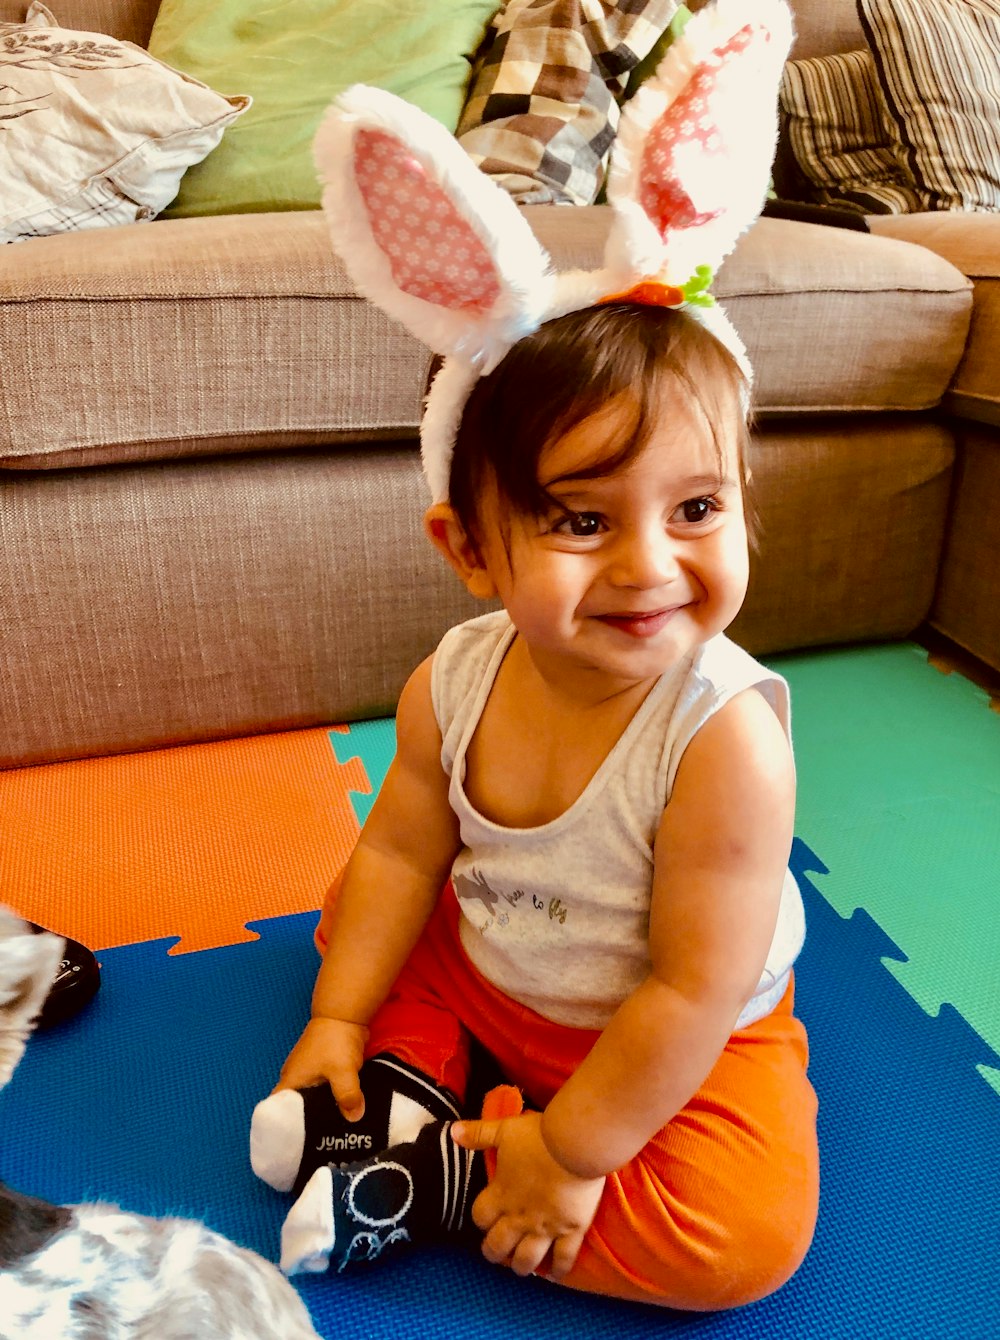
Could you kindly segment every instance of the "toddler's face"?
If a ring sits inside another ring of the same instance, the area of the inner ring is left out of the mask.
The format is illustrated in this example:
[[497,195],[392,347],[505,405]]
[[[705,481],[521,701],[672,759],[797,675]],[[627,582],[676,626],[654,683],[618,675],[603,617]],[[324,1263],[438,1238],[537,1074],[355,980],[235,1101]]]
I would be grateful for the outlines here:
[[588,471],[613,457],[631,432],[635,417],[631,404],[620,396],[544,450],[540,464],[540,481],[558,504],[543,518],[509,517],[505,544],[498,499],[485,501],[481,560],[538,667],[564,679],[568,675],[611,692],[660,675],[695,647],[729,626],[743,604],[748,578],[748,542],[735,436],[721,443],[722,461],[704,418],[684,395],[665,393],[659,421],[640,452],[621,468],[588,478]]

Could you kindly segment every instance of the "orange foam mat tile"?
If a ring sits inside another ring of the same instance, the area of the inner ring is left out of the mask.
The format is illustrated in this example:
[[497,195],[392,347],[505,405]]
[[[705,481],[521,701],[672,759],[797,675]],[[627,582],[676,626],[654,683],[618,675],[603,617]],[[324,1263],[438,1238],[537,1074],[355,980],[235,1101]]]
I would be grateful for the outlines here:
[[318,908],[331,881],[345,863],[356,840],[359,826],[348,793],[370,791],[363,764],[355,758],[342,765],[336,758],[326,729],[315,729],[0,772],[0,898],[24,916],[96,949],[177,936],[172,954],[255,940],[245,923]]

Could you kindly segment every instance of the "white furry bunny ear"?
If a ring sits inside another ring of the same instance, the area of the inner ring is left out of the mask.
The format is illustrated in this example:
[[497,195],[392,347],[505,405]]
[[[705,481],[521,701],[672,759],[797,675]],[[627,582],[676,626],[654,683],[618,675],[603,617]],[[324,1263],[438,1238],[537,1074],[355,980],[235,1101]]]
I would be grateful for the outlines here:
[[451,134],[423,111],[380,89],[357,85],[345,91],[328,110],[314,140],[314,157],[325,188],[322,200],[335,250],[341,255],[358,289],[399,321],[434,352],[455,357],[482,374],[497,363],[511,345],[543,320],[551,289],[547,257],[509,195],[478,170]]
[[759,213],[765,198],[777,137],[777,96],[781,72],[792,42],[792,20],[784,0],[718,0],[693,16],[679,39],[671,46],[653,77],[642,86],[623,113],[608,178],[607,195],[618,216],[605,253],[608,269],[626,281],[635,276],[655,276],[667,284],[682,287],[700,275],[702,288]]

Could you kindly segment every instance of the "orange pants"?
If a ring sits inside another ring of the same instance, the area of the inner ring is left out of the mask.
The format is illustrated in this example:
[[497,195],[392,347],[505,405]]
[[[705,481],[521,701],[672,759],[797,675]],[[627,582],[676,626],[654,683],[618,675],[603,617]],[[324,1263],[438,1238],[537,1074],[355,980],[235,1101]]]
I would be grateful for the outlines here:
[[[798,1268],[812,1240],[818,1203],[817,1099],[806,1075],[808,1048],[804,1027],[792,1014],[793,985],[771,1015],[733,1034],[698,1094],[627,1165],[608,1177],[601,1204],[572,1271],[562,1282],[577,1289],[688,1310],[705,1311],[728,1308],[758,1300],[780,1287]],[[458,902],[449,888],[387,999],[372,1021],[368,1055],[389,1050],[463,1097],[468,1076],[470,1036],[479,1040],[532,1105],[541,1109],[585,1058],[599,1034],[553,1023],[508,998],[473,968],[458,941]],[[325,927],[321,921],[316,942],[322,947]]]

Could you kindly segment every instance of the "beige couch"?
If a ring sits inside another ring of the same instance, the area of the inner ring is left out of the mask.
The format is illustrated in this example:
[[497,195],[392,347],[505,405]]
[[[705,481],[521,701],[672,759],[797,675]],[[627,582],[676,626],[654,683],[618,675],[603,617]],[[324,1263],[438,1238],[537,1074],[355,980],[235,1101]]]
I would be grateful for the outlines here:
[[[420,534],[424,496],[415,439],[427,354],[354,293],[331,253],[318,212],[168,220],[33,240],[0,251],[0,767],[391,713],[408,670],[471,605]],[[1000,324],[1000,218],[938,215],[878,221],[876,236],[765,217],[741,243],[716,285],[757,365],[759,419],[755,470],[765,529],[752,592],[734,634],[755,652],[909,635],[924,620],[1000,668],[1000,379],[995,351]],[[604,209],[537,208],[528,216],[559,265],[596,263],[607,221]],[[146,41],[156,0],[61,0],[60,21]],[[843,49],[860,40],[852,3],[798,3],[800,52]],[[0,0],[0,18],[22,18],[25,0]]]

